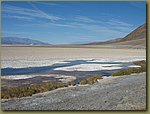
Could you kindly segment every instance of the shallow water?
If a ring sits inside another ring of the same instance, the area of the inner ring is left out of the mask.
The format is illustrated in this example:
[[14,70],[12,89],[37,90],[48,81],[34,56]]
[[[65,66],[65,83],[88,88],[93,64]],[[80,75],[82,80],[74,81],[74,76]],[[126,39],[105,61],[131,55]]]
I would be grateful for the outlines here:
[[[76,83],[79,83],[81,79],[82,80],[85,79],[89,76],[95,76],[95,75],[108,77],[112,75],[111,74],[121,69],[126,69],[134,63],[130,62],[112,62],[114,61],[104,62],[99,61],[92,59],[94,60],[78,60],[64,61],[61,63],[57,63],[50,66],[31,67],[27,68],[5,68],[1,69],[1,76],[7,77],[11,77],[13,79],[8,78],[4,78],[3,82],[8,83],[13,86],[20,85],[37,84],[47,81],[60,81],[61,78],[63,79],[68,77],[65,76],[71,76],[72,78],[70,79]],[[66,69],[66,67],[68,68],[76,66],[80,68],[81,65],[87,66],[85,69],[85,70],[87,69],[89,71],[75,70],[70,71],[64,70],[63,71],[64,66]],[[103,66],[104,68],[105,69],[97,70],[93,70],[91,69],[95,66],[91,66],[88,68],[88,65],[93,65],[93,64],[99,67],[99,66]],[[115,69],[115,70],[112,68],[117,66],[119,66],[120,69]],[[19,79],[15,79],[17,75],[18,78],[19,76]],[[55,70],[58,68],[62,70]],[[111,67],[112,69],[112,70],[110,69]],[[45,74],[46,76],[46,77],[44,76]],[[29,78],[24,78],[27,77]],[[60,76],[64,76],[62,77]]]
[[[71,61],[63,61],[68,63],[60,63],[54,64],[50,66],[31,67],[27,68],[5,68],[1,69],[1,74],[2,76],[13,75],[24,75],[39,74],[43,74],[47,73],[68,75],[79,76],[87,75],[100,74],[103,76],[107,76],[111,75],[111,72],[117,71],[115,70],[104,70],[88,71],[71,71],[59,70],[55,70],[56,68],[69,67],[76,65],[85,64],[98,64],[103,65],[108,64],[112,65],[110,64],[121,64],[118,66],[123,67],[120,69],[127,69],[129,65],[133,65],[133,63],[131,62],[94,62],[86,60],[75,60]],[[114,67],[112,66],[107,66],[110,67]]]

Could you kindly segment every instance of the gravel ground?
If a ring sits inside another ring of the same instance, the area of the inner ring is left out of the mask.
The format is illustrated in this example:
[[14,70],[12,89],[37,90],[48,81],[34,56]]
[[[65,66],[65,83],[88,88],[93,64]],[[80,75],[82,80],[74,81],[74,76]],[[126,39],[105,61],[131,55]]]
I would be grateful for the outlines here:
[[132,74],[131,76],[115,77],[100,80],[99,82],[92,85],[80,86],[64,88],[51,91],[34,95],[31,97],[27,97],[19,99],[7,100],[2,100],[1,107],[2,105],[2,110],[146,110],[146,73],[141,73],[139,74]]

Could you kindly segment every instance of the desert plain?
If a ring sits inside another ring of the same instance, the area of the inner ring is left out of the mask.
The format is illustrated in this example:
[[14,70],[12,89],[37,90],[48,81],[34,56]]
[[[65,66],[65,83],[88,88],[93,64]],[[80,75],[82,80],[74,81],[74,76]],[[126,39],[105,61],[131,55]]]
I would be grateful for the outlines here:
[[2,47],[2,67],[1,65],[2,68],[11,67],[17,68],[21,67],[42,66],[50,65],[56,62],[63,61],[71,59],[73,60],[76,59],[94,59],[109,60],[113,60],[117,61],[121,60],[125,60],[129,61],[139,59],[146,59],[146,50],[144,49],[135,49],[121,48],[123,49],[107,47],[99,46],[89,46],[89,47],[82,45],[84,46],[69,46],[51,46],[47,47],[43,46],[44,47],[36,46],[38,47],[30,46],[6,46]]

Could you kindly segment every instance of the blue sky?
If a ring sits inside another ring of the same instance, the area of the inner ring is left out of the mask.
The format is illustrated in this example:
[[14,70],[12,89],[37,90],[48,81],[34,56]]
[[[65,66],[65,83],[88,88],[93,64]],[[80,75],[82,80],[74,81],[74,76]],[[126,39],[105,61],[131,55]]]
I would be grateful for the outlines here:
[[42,41],[47,42],[53,44],[59,44],[80,43],[85,43],[99,41],[103,41],[111,39],[123,37],[136,28],[146,22],[146,2],[2,2],[2,37],[12,36],[13,37],[28,38]]

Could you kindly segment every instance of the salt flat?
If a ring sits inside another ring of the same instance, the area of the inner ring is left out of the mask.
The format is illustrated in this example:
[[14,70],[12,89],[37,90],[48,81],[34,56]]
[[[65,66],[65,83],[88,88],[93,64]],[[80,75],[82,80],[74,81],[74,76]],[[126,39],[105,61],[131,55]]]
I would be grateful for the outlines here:
[[103,61],[128,61],[141,60],[146,59],[146,50],[144,49],[120,49],[103,47],[87,47],[81,46],[77,47],[64,47],[66,46],[60,47],[53,46],[49,47],[33,47],[21,46],[17,47],[13,46],[3,46],[1,50],[2,50],[1,65],[2,68],[12,67],[13,68],[23,68],[27,67],[44,66],[48,66],[57,63],[61,63],[66,61],[67,60],[74,60],[85,59],[89,60],[96,59]]

